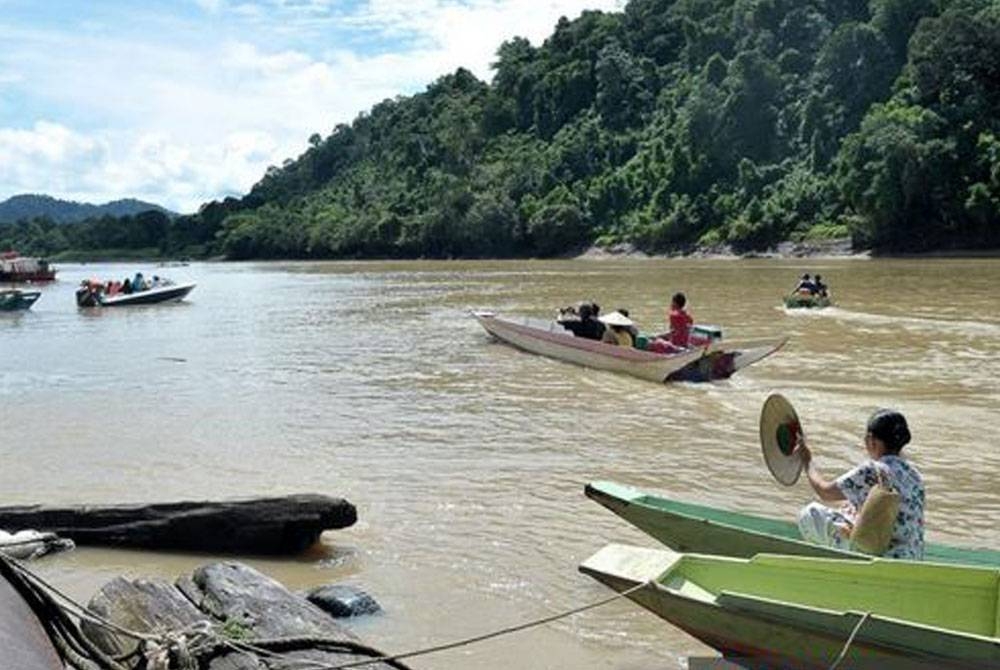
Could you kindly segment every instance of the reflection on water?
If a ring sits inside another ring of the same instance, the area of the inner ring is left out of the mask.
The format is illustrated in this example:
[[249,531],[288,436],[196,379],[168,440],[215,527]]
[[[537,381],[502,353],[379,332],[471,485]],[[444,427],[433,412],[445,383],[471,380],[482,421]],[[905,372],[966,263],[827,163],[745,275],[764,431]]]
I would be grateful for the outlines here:
[[[652,544],[581,494],[587,480],[613,479],[703,503],[786,517],[810,497],[805,482],[786,490],[773,483],[758,455],[757,418],[762,401],[772,389],[787,393],[803,418],[821,466],[832,476],[858,458],[864,421],[876,406],[895,405],[909,417],[914,436],[911,456],[926,477],[931,538],[998,547],[1000,449],[990,433],[1000,401],[1000,314],[996,311],[997,261],[752,261],[629,261],[225,264],[173,269],[173,278],[200,284],[185,304],[98,311],[77,311],[72,290],[83,276],[127,276],[136,266],[66,266],[30,313],[0,318],[0,455],[3,502],[100,502],[210,498],[310,491],[346,496],[360,507],[357,527],[328,535],[329,552],[292,560],[250,561],[296,589],[344,578],[365,585],[385,604],[387,615],[362,622],[359,634],[393,652],[474,634],[603,598],[607,590],[576,572],[576,564],[609,540]],[[729,338],[792,337],[783,351],[724,383],[663,386],[532,356],[491,341],[468,314],[482,308],[541,317],[581,298],[596,299],[606,310],[624,306],[648,328],[661,325],[669,294],[683,289],[699,322],[721,324]],[[619,603],[516,636],[416,661],[415,667],[670,668],[707,649],[629,603]],[[172,577],[212,557],[85,549],[37,565],[78,596],[87,596],[114,574]],[[830,282],[837,306],[821,312],[785,311],[779,301],[802,271],[818,271]]]

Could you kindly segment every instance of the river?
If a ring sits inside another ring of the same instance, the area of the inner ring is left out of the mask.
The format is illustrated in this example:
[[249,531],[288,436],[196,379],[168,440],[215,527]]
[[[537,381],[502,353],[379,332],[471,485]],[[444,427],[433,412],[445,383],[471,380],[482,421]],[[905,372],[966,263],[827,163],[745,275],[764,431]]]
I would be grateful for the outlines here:
[[[865,419],[875,407],[894,406],[908,417],[915,440],[904,452],[923,472],[928,492],[927,535],[938,541],[1000,547],[1000,445],[995,434],[1000,404],[1000,260],[837,260],[664,260],[199,264],[169,269],[123,265],[65,265],[29,314],[0,314],[0,490],[5,504],[155,501],[314,492],[346,497],[360,509],[356,527],[326,534],[324,552],[291,560],[247,560],[294,589],[343,579],[366,587],[387,611],[353,625],[364,639],[392,653],[448,641],[594,602],[611,592],[575,570],[578,563],[609,541],[655,544],[582,494],[585,482],[606,478],[701,503],[790,518],[811,496],[805,481],[786,489],[773,482],[760,457],[757,420],[764,397],[778,389],[796,404],[822,471],[834,476],[860,458]],[[544,317],[582,298],[594,299],[607,310],[622,306],[650,329],[662,325],[664,308],[675,290],[685,290],[696,321],[722,325],[726,338],[790,337],[785,349],[723,383],[661,385],[536,357],[492,341],[468,314],[476,308]],[[629,602],[618,602],[524,633],[412,661],[415,668],[680,668],[689,655],[710,655],[712,651]],[[84,548],[34,564],[44,575],[83,599],[116,574],[171,579],[213,557]],[[112,310],[77,310],[74,287],[84,276],[123,278],[141,268],[199,284],[184,304]],[[819,312],[785,312],[779,300],[803,271],[821,272],[838,306]]]

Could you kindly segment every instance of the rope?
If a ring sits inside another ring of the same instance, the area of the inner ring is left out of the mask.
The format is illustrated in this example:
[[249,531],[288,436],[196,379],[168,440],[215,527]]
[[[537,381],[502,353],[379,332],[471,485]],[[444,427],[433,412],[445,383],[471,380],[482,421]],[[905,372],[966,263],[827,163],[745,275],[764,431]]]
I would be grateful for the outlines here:
[[649,585],[653,580],[636,585],[626,590],[604,599],[552,615],[487,633],[447,643],[387,656],[382,656],[368,660],[356,661],[335,665],[331,665],[309,661],[303,661],[303,665],[317,670],[343,670],[360,667],[382,662],[392,662],[421,656],[461,647],[492,639],[546,624],[592,609],[600,607],[625,597]]
[[836,670],[842,662],[846,656],[857,635],[866,621],[871,617],[871,612],[865,612],[854,627],[840,652],[833,662],[826,670]]
[[[95,614],[11,557],[0,553],[0,574],[9,571],[11,580],[36,612],[59,650],[70,665],[81,670],[127,670],[121,663],[135,651],[117,658],[107,655],[88,639],[53,598],[57,596],[81,619],[140,642],[150,668],[168,668],[170,654],[181,657],[182,668],[197,668],[194,657],[208,653],[215,656],[222,647],[277,658],[284,652],[317,647],[366,655],[372,658],[335,665],[304,659],[290,662],[295,665],[316,670],[344,670],[380,663],[402,670],[409,670],[402,660],[467,646],[554,622],[617,601],[649,585],[651,581],[644,582],[604,599],[534,620],[451,642],[386,656],[374,648],[358,643],[322,637],[302,636],[257,640],[245,642],[228,639],[216,633],[209,622],[199,622],[184,630],[202,637],[203,642],[191,644],[184,631],[158,636],[133,631]],[[850,636],[841,654],[829,670],[835,670],[867,617],[867,612]],[[88,660],[88,654],[97,661]]]

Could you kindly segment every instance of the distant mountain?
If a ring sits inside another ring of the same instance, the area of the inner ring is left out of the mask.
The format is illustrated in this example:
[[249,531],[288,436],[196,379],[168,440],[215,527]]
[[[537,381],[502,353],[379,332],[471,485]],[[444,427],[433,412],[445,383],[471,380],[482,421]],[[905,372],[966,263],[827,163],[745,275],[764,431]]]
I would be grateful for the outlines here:
[[99,205],[62,200],[45,195],[31,194],[15,195],[0,204],[0,222],[11,222],[39,217],[47,217],[59,223],[69,223],[106,215],[117,217],[132,215],[151,210],[161,211],[171,217],[178,215],[156,204],[129,198],[113,201]]

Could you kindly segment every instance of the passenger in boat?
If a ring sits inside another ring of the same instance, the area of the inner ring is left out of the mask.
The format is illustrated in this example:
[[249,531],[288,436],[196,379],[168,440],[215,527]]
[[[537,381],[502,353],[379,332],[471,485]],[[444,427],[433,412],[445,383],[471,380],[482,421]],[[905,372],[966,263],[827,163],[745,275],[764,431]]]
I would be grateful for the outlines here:
[[146,289],[145,282],[142,272],[137,272],[134,277],[132,281],[132,288],[133,292],[140,292]]
[[576,310],[577,319],[560,319],[559,321],[564,328],[571,331],[576,336],[594,340],[601,340],[605,331],[605,327],[603,323],[596,318],[600,308],[595,304],[586,302],[580,304]]
[[[637,326],[633,323],[633,324],[627,327],[628,332],[630,333],[633,339],[633,343],[639,336],[639,330]],[[616,311],[628,318],[630,318],[630,314],[628,310],[624,308],[620,308]]]
[[121,286],[121,293],[126,295],[132,293],[132,287],[130,279],[126,277]]
[[863,446],[869,459],[833,480],[826,480],[814,465],[810,449],[801,442],[796,449],[802,459],[808,479],[817,496],[824,502],[844,502],[838,511],[817,502],[810,503],[800,511],[798,524],[801,534],[807,541],[848,550],[857,514],[882,475],[883,480],[899,494],[899,507],[886,557],[921,560],[924,553],[924,520],[925,490],[920,472],[901,456],[901,450],[912,439],[904,415],[894,410],[881,408],[869,418]]
[[619,311],[608,313],[599,319],[606,327],[605,331],[602,338],[602,342],[628,347],[634,347],[634,338],[631,331],[635,326],[633,321]]
[[806,273],[802,277],[793,292],[798,293],[803,293],[811,295],[815,295],[817,292],[817,286],[812,280],[810,274]]
[[821,275],[817,274],[815,277],[814,284],[816,292],[819,296],[824,297],[828,297],[828,287],[823,283],[821,279]]
[[693,324],[693,317],[686,310],[686,297],[684,293],[678,292],[673,295],[671,302],[671,307],[667,317],[670,330],[656,337],[647,346],[647,350],[664,354],[670,354],[682,351],[690,346],[690,335]]

